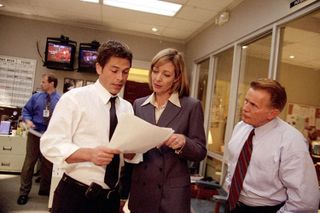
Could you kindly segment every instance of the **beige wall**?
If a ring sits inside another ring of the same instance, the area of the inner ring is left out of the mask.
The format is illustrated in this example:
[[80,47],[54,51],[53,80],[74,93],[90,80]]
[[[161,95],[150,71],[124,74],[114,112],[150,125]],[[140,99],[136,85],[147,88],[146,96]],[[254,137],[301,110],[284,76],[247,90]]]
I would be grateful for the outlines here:
[[320,70],[316,70],[299,66],[292,65],[283,63],[280,67],[281,68],[278,77],[279,80],[286,89],[288,96],[288,102],[292,103],[303,104],[307,104],[315,106],[320,106],[320,97],[319,93],[320,89],[320,73],[319,75]]
[[[59,79],[58,91],[62,92],[63,80],[65,77],[69,77],[77,79],[93,80],[97,79],[97,75],[80,73],[76,72],[60,71],[51,70],[44,67],[40,57],[37,52],[36,43],[39,42],[39,47],[42,57],[44,57],[46,38],[49,37],[58,37],[62,34],[69,37],[70,40],[76,41],[79,48],[79,43],[89,43],[93,40],[99,41],[100,43],[110,39],[122,40],[128,44],[134,53],[134,65],[139,67],[140,64],[148,64],[156,53],[162,49],[169,47],[176,48],[181,51],[185,50],[183,44],[164,41],[146,37],[141,37],[134,35],[130,35],[98,30],[88,29],[49,22],[32,20],[21,18],[0,15],[0,54],[2,55],[20,57],[24,58],[37,59],[37,65],[34,85],[34,89],[39,88],[41,74],[50,71],[56,73]],[[77,67],[77,52],[76,55],[75,68]]]
[[290,0],[270,0],[266,1],[260,0],[245,0],[230,12],[230,21],[222,26],[212,25],[188,42],[186,48],[189,66],[191,62],[200,58],[204,57],[213,52],[217,51],[222,48],[264,27],[269,25],[278,20],[290,14],[295,12],[300,8],[306,5],[314,4],[315,0],[308,0],[297,6],[290,9],[289,6]]

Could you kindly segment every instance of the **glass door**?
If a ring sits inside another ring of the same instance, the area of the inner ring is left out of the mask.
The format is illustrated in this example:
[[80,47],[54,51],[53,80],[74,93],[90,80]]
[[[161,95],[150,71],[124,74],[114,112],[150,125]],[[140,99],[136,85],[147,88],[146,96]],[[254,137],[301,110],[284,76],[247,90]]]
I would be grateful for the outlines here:
[[303,133],[305,137],[309,140],[311,155],[315,164],[318,175],[318,180],[320,180],[320,154],[315,145],[320,143],[320,97],[319,93],[320,89],[320,18],[320,10],[317,11],[295,20],[288,23],[280,29],[280,36],[279,59],[277,78],[286,89],[288,101],[286,107],[281,114],[281,118],[285,120]]
[[215,67],[215,72],[213,84],[213,91],[211,99],[211,103],[209,113],[209,121],[207,135],[207,141],[208,155],[206,163],[205,175],[208,177],[212,177],[215,181],[220,182],[221,174],[222,170],[224,149],[225,137],[225,131],[227,118],[227,114],[229,106],[229,99],[231,76],[232,71],[233,53],[233,48],[230,48],[214,56]]
[[270,58],[271,46],[271,34],[269,33],[247,44],[243,44],[242,47],[240,62],[240,74],[238,87],[237,102],[236,112],[235,119],[235,124],[241,120],[241,116],[242,106],[244,102],[244,98],[249,87],[250,82],[259,78],[267,78],[269,69]]

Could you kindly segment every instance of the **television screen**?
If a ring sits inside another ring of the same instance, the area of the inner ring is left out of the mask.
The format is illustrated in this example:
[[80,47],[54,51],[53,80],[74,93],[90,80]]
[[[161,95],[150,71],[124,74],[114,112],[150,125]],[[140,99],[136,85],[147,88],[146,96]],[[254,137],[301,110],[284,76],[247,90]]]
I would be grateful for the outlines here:
[[95,73],[96,72],[95,67],[97,56],[97,50],[92,49],[80,48],[79,51],[79,62],[78,71],[81,72],[91,72]]
[[80,43],[79,51],[78,64],[78,71],[81,72],[87,72],[96,73],[95,65],[96,63],[98,52],[99,51],[97,51],[100,45],[99,42],[95,41],[91,42],[93,43]]
[[51,69],[63,70],[67,70],[72,71],[73,69],[74,59],[76,48],[76,42],[71,41],[67,39],[66,41],[64,37],[62,38],[47,38],[45,57],[45,61],[44,66]]
[[52,43],[48,43],[48,56],[47,60],[50,61],[62,63],[70,63],[71,59],[71,55],[72,49],[71,47],[59,44]]

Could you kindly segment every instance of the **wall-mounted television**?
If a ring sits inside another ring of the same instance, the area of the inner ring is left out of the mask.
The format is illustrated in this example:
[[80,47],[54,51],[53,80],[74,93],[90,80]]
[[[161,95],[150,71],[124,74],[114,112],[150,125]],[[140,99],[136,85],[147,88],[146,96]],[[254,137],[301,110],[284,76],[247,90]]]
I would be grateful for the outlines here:
[[83,72],[96,73],[96,71],[95,66],[98,53],[97,51],[100,45],[100,43],[96,41],[92,41],[91,43],[80,43],[78,59],[78,70],[79,72]]
[[68,37],[61,36],[60,38],[52,38],[48,37],[46,43],[45,57],[45,61],[44,66],[51,69],[62,70],[66,70],[70,71],[74,70],[73,66],[77,43],[75,41],[71,41]]

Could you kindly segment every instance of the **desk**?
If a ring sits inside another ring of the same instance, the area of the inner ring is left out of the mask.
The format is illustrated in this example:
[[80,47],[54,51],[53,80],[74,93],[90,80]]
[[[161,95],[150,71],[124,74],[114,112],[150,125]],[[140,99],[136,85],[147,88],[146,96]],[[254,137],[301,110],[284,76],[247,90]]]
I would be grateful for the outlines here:
[[26,152],[26,142],[27,138],[22,136],[1,135],[0,138],[0,171],[11,172],[19,172],[20,174],[23,165]]

